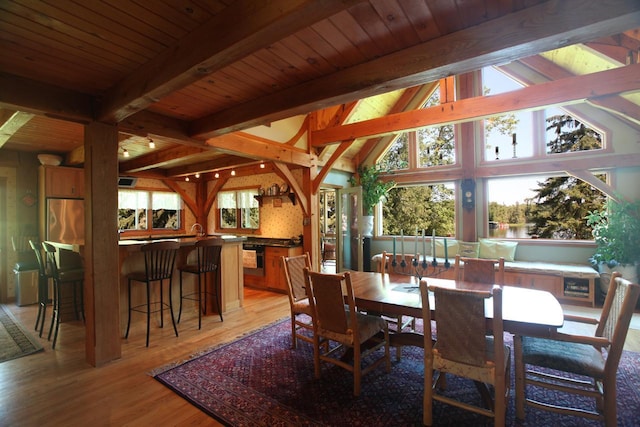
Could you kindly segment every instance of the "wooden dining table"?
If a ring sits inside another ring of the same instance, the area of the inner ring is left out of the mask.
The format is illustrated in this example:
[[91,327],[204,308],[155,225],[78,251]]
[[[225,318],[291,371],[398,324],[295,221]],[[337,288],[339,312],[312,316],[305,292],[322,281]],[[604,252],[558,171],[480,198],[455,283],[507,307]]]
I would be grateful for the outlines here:
[[[358,309],[393,315],[405,315],[419,318],[423,318],[421,299],[419,289],[419,281],[415,276],[371,272],[349,271]],[[503,313],[504,330],[515,335],[550,337],[563,325],[564,319],[562,307],[558,301],[550,292],[534,289],[512,286],[503,286]],[[455,280],[434,278],[426,278],[428,285],[459,289],[490,290],[493,285]],[[492,304],[488,299],[485,311],[487,320],[492,318]],[[430,306],[433,311],[435,306],[434,295],[430,293]],[[433,320],[434,311],[430,314]]]

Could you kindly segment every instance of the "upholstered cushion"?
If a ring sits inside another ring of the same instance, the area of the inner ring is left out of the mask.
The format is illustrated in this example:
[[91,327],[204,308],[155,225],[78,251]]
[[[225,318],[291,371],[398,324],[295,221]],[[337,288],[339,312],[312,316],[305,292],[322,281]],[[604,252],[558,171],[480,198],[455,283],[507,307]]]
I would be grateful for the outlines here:
[[479,258],[492,259],[496,259],[503,257],[507,261],[514,261],[517,246],[517,242],[503,241],[488,239],[481,239],[479,241]]
[[459,241],[458,244],[458,249],[457,254],[463,257],[474,258],[479,258],[479,250],[480,244],[477,242],[467,242]]
[[523,358],[525,363],[550,368],[582,375],[586,375],[595,378],[603,378],[605,363],[603,356],[597,349],[590,345],[547,339],[528,337],[523,337]]
[[[447,250],[447,258],[453,258],[457,254],[459,249],[458,246],[458,241],[454,239],[446,238]],[[435,243],[436,257],[440,257],[444,258],[445,254],[444,243],[445,239],[441,238],[436,238]]]
[[64,282],[71,281],[82,281],[84,278],[84,269],[69,269],[67,270],[58,270],[58,274],[59,280]]
[[293,303],[292,310],[295,313],[304,313],[310,315],[312,313],[310,304],[308,298],[304,298]]

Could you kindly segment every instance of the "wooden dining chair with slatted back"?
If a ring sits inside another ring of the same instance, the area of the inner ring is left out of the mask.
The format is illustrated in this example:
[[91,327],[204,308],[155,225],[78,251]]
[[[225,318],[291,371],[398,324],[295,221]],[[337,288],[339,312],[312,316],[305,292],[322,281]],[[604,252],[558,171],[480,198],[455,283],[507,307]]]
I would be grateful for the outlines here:
[[85,320],[83,291],[84,283],[84,268],[78,268],[60,269],[56,258],[57,248],[46,241],[41,243],[44,250],[47,267],[53,280],[53,296],[52,317],[48,337],[49,341],[53,332],[52,349],[55,349],[60,325],[63,315],[66,315],[66,311],[73,310],[76,320]]
[[[612,276],[599,320],[589,318],[565,315],[565,326],[550,338],[542,338],[523,336],[514,337],[516,381],[516,417],[523,420],[525,413],[525,403],[535,408],[566,415],[570,415],[603,421],[607,427],[617,425],[617,414],[616,383],[618,366],[633,313],[640,294],[640,286],[621,277],[620,273],[614,272]],[[568,393],[595,399],[595,408],[560,405],[568,400],[555,398],[553,402],[538,400],[526,397],[526,386],[537,387],[553,390],[555,397],[557,392]],[[585,323],[596,329],[592,335],[585,335],[584,330]],[[550,375],[548,369],[574,375]],[[545,372],[538,368],[547,368]]]
[[[391,326],[390,333],[398,333],[404,330],[415,331],[415,325],[416,323],[415,318],[406,316],[383,313],[369,313],[372,314],[380,314],[389,324]],[[408,274],[405,272],[400,272],[392,267],[393,255],[383,251],[381,261],[378,265],[378,271],[382,274],[388,273],[393,274]],[[400,361],[402,352],[402,346],[398,345],[396,348],[396,360]]]
[[[297,340],[300,339],[313,344],[313,337],[312,310],[305,287],[304,267],[311,269],[311,264],[309,254],[305,254],[296,256],[282,257],[282,264],[285,275],[291,312],[292,342],[292,348],[297,348]],[[305,329],[308,333],[302,333]]]
[[[433,423],[432,409],[434,400],[492,418],[495,426],[504,426],[506,421],[506,410],[509,392],[510,376],[510,348],[504,345],[502,309],[502,290],[500,286],[494,285],[491,291],[481,291],[428,286],[427,280],[422,279],[420,283],[423,317],[429,319],[430,313],[429,291],[433,292],[435,304],[436,341],[432,341],[430,334],[424,334],[424,404],[423,424],[430,427]],[[489,408],[477,406],[437,392],[439,377],[446,373],[473,380],[478,388],[483,388],[483,395],[493,397]],[[489,326],[485,318],[485,303],[488,298],[492,300],[493,318]],[[492,396],[487,385],[491,385],[493,389]]]
[[[391,368],[389,353],[389,337],[387,321],[378,316],[372,316],[361,313],[357,310],[349,271],[339,274],[317,273],[304,268],[305,281],[313,314],[314,340],[314,369],[316,378],[320,378],[321,369],[320,362],[322,361],[334,364],[353,373],[354,381],[353,395],[359,397],[361,388],[361,376],[369,372],[381,364],[385,364],[388,373]],[[382,354],[365,367],[361,366],[363,361],[368,355],[381,350]],[[345,359],[342,349],[352,352],[352,363]],[[321,345],[325,340],[335,342],[340,345],[331,347]]]
[[463,257],[458,254],[455,259],[454,270],[454,277],[458,280],[479,283],[504,285],[504,258],[492,259],[477,258]]
[[[195,301],[198,309],[198,329],[201,329],[202,319],[202,314],[207,314],[207,295],[212,295],[215,299],[220,321],[223,321],[221,302],[222,297],[221,292],[221,286],[218,273],[222,248],[220,239],[214,238],[210,239],[203,239],[196,241],[194,251],[197,257],[195,262],[189,262],[178,267],[180,279],[180,297],[178,318],[176,323],[180,323],[183,305],[183,300],[188,300]],[[195,291],[189,292],[183,292],[183,272],[197,276],[197,287]],[[209,278],[211,279],[211,287],[208,286]]]
[[[175,334],[178,338],[178,332],[173,309],[172,296],[172,281],[176,255],[181,243],[177,241],[159,241],[146,244],[141,247],[144,258],[145,271],[133,271],[127,275],[128,283],[128,318],[125,338],[128,338],[131,322],[131,315],[133,311],[146,313],[146,346],[149,347],[150,318],[152,312],[160,312],[160,327],[164,327],[164,310],[169,309]],[[146,284],[145,303],[132,305],[132,286],[136,283],[142,283]],[[164,302],[164,281],[168,281],[169,303]],[[153,282],[158,288],[159,297],[154,298],[151,286]]]

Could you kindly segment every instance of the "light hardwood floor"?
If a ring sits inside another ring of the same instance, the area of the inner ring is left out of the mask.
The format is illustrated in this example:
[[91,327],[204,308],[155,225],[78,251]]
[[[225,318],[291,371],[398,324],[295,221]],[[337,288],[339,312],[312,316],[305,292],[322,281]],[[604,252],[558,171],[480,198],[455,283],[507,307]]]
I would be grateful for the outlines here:
[[[133,426],[170,425],[174,426],[219,425],[217,422],[153,379],[149,374],[153,369],[184,359],[197,352],[223,343],[289,315],[288,299],[285,295],[262,291],[245,289],[245,308],[226,314],[222,324],[217,316],[205,317],[201,331],[197,331],[197,319],[195,309],[183,312],[183,319],[179,326],[180,337],[176,338],[169,324],[162,329],[152,327],[149,349],[145,347],[145,323],[141,315],[133,326],[128,340],[123,339],[122,358],[99,368],[92,367],[86,363],[84,353],[84,328],[80,322],[62,324],[56,350],[51,350],[50,342],[43,338],[44,352],[0,364],[0,426]],[[25,327],[33,328],[37,311],[35,306],[24,307],[8,306]],[[640,352],[640,330],[630,330],[625,349]]]

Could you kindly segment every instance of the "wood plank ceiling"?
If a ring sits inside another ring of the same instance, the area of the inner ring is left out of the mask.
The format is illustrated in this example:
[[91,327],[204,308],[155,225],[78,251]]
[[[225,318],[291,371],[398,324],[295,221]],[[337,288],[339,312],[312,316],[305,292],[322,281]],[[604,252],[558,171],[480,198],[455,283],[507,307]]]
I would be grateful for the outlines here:
[[[280,150],[270,150],[267,142],[250,137],[243,130],[324,109],[331,112],[325,125],[334,125],[338,112],[346,122],[360,99],[412,87],[409,95],[396,94],[380,114],[396,113],[415,106],[415,100],[426,95],[418,88],[444,77],[521,59],[543,74],[543,64],[553,64],[552,57],[531,56],[541,52],[582,43],[624,65],[638,63],[640,4],[622,0],[551,1],[539,0],[366,0],[278,0],[266,2],[251,0],[193,0],[185,3],[169,0],[51,1],[16,0],[0,2],[0,149],[60,153],[82,160],[83,124],[93,120],[119,124],[122,145],[132,156],[121,160],[121,171],[171,177],[264,160],[306,165],[316,153],[306,153],[307,160],[286,143]],[[351,164],[361,161],[373,145],[364,138],[343,154]],[[640,120],[637,103],[631,100],[626,110],[632,120]],[[580,73],[563,69],[549,79]],[[147,146],[151,137],[157,146],[152,150]]]

